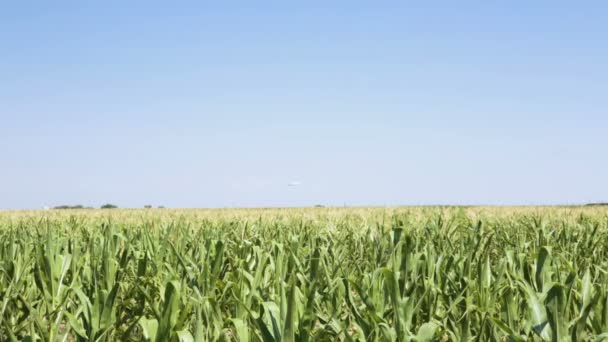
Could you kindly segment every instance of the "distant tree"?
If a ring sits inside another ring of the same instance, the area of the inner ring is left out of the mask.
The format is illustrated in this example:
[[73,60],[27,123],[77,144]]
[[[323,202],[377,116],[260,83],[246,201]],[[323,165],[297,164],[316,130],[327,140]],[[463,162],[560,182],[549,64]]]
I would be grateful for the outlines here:
[[166,207],[163,206],[158,206],[158,208],[162,209]]
[[144,208],[148,209],[152,208],[152,205],[144,205]]
[[323,206],[325,205],[318,204],[313,207],[320,208],[325,207]]
[[84,206],[82,205],[75,205],[69,206],[71,205],[59,205],[61,206],[56,206],[51,209],[84,209]]
[[109,204],[105,204],[100,207],[102,209],[111,209],[118,208],[118,206],[111,204],[107,203]]

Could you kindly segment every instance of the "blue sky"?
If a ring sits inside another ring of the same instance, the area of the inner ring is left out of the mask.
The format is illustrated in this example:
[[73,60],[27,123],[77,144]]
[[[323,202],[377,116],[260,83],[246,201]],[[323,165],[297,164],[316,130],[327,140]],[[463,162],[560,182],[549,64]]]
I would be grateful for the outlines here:
[[99,205],[106,202],[136,208],[147,204],[180,207],[438,204],[562,204],[608,201],[608,137],[608,5],[604,2],[508,1],[398,3],[385,1],[227,2],[82,1],[12,1],[0,5],[0,208],[33,208],[63,204]]

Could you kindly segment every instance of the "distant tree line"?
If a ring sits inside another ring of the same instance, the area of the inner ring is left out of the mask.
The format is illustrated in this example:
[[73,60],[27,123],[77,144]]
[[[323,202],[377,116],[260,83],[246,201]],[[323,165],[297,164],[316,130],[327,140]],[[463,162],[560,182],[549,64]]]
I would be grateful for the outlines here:
[[[94,209],[93,207],[80,205],[58,205],[60,206],[55,206],[51,208],[54,209],[58,209],[56,210],[65,209]],[[108,203],[106,203],[99,207],[102,209],[111,209],[120,208],[116,205]],[[153,208],[153,206],[151,205],[145,205],[144,208],[149,209]],[[166,208],[162,205],[157,207],[158,208]]]
[[51,209],[92,209],[92,207],[86,207],[82,205],[59,205],[61,206],[56,206]]
[[[94,209],[93,207],[80,205],[61,205],[57,206],[55,206],[51,209]],[[111,204],[107,203],[109,204],[105,204],[100,207],[102,209],[111,209],[118,208],[118,206]]]

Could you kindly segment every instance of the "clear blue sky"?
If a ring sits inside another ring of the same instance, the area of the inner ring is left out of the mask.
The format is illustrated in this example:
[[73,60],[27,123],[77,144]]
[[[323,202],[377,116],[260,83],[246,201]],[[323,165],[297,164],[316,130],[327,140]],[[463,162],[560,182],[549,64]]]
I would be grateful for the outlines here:
[[546,1],[413,2],[351,1],[248,1],[181,2],[127,1],[6,1],[0,7],[0,208],[35,208],[63,204],[99,205],[106,202],[137,208],[147,204],[183,207],[434,204],[545,204],[608,201],[608,6],[606,2]]

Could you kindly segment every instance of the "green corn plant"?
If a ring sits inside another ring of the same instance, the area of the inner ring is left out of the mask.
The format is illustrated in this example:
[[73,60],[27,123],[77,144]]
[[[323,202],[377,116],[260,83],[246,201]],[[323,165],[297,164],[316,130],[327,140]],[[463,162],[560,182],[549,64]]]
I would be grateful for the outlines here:
[[603,208],[552,208],[426,207],[422,208],[342,208],[145,210],[16,212],[0,212],[0,341],[299,341],[608,341],[608,212]]

